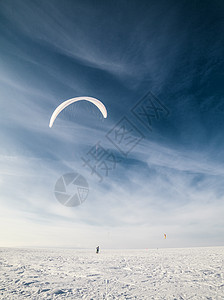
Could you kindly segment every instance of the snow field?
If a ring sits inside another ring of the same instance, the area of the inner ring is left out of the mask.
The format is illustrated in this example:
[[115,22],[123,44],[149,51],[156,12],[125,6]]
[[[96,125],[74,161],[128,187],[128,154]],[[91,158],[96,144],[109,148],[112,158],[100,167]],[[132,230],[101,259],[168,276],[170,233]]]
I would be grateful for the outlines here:
[[103,250],[97,255],[94,250],[60,249],[24,249],[0,248],[0,299],[92,299],[96,300],[105,299],[148,299],[224,299],[224,247],[216,247],[212,248],[161,249],[133,250]]

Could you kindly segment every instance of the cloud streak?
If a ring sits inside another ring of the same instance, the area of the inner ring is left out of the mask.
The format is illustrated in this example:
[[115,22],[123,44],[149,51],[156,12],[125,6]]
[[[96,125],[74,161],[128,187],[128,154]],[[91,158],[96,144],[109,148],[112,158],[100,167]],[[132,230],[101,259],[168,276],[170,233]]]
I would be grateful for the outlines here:
[[[0,97],[0,133],[1,147],[0,152],[1,226],[7,230],[0,236],[2,246],[60,246],[93,247],[99,242],[106,247],[164,247],[163,232],[167,233],[166,247],[223,245],[223,160],[223,118],[222,113],[223,85],[220,79],[222,52],[222,32],[216,4],[205,5],[199,13],[192,3],[180,2],[123,2],[118,4],[98,3],[95,7],[91,2],[67,1],[66,6],[59,1],[52,3],[44,1],[23,1],[19,4],[12,1],[1,2],[0,39],[1,44]],[[91,190],[87,199],[80,207],[68,208],[58,203],[53,194],[55,183],[60,176],[73,171],[81,173],[88,181]],[[145,137],[127,157],[123,156],[106,137],[107,132],[124,116],[129,119]],[[121,160],[101,183],[82,162],[81,158],[100,140],[104,148],[111,150]],[[149,89],[171,110],[168,118],[152,119],[152,132],[148,130],[131,114],[131,110]],[[100,98],[108,109],[108,119],[104,123],[92,106],[85,104],[74,106],[60,114],[51,130],[48,126],[50,117],[55,108],[63,101],[73,97],[85,95]]]

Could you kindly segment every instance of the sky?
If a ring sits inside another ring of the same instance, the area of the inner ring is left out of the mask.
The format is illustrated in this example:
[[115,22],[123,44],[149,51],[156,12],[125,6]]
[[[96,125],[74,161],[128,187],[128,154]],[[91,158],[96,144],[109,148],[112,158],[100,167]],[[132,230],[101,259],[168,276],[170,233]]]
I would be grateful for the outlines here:
[[[164,248],[214,246],[224,246],[224,135],[224,86],[223,82],[224,24],[224,1],[161,1],[106,1],[70,0],[62,1],[26,0],[16,1],[0,1],[0,232],[0,247],[58,247],[95,248],[98,244],[102,248]],[[93,104],[83,101],[72,104],[59,114],[52,128],[49,128],[49,120],[56,107],[67,99],[83,96],[95,97],[103,102],[109,115],[105,120]],[[75,195],[81,202],[79,206],[70,201],[62,202],[65,197]],[[79,186],[72,183],[74,178],[79,178]]]

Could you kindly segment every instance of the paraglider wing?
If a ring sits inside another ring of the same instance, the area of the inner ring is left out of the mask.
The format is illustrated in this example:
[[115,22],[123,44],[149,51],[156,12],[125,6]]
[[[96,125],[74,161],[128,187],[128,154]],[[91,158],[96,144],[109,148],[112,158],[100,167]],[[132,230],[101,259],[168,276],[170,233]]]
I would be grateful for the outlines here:
[[65,101],[58,106],[53,113],[50,120],[49,126],[50,128],[52,127],[55,120],[59,113],[65,108],[71,104],[78,101],[82,101],[83,100],[88,101],[92,103],[98,107],[98,108],[101,112],[104,118],[107,118],[107,112],[106,108],[102,102],[95,98],[91,97],[76,97]]

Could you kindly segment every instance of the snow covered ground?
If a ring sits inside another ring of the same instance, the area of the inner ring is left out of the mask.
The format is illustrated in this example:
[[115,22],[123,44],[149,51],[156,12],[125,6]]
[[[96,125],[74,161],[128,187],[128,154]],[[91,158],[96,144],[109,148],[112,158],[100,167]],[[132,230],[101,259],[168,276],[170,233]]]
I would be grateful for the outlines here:
[[103,250],[97,255],[94,250],[58,249],[24,249],[0,248],[0,299],[22,299],[26,298],[37,299],[115,299],[218,299],[224,299],[224,247],[215,247],[213,248],[162,249],[134,250]]

